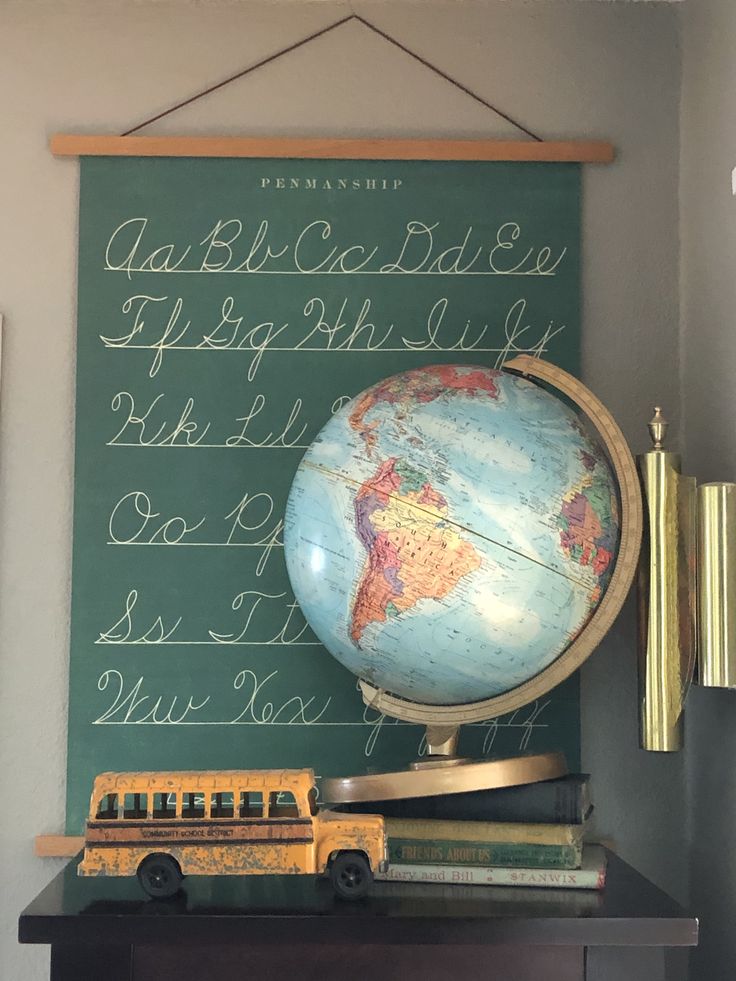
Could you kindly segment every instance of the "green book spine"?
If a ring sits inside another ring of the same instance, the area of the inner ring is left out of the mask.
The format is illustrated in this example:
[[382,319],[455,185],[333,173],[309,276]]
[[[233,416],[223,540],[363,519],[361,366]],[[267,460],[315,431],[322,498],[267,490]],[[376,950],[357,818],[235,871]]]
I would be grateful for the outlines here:
[[579,868],[582,860],[582,847],[577,845],[537,845],[526,843],[455,841],[388,838],[389,863],[407,865],[411,864],[424,865],[431,864],[465,866],[490,866],[570,870]]
[[386,818],[386,831],[389,838],[435,841],[470,841],[479,845],[483,843],[501,843],[541,845],[580,845],[583,839],[583,825],[492,822],[449,820],[431,820]]

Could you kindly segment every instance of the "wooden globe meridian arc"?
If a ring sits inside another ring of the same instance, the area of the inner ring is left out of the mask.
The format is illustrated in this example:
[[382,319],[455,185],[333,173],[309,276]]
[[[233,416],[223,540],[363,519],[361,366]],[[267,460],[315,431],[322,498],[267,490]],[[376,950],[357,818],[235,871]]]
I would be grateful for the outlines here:
[[561,683],[583,664],[612,626],[627,596],[636,571],[643,531],[643,507],[636,466],[624,436],[609,411],[581,382],[565,371],[540,359],[522,355],[505,363],[503,369],[549,384],[572,401],[590,421],[605,447],[618,483],[620,495],[620,542],[613,573],[602,599],[583,630],[556,660],[525,683],[499,695],[476,702],[452,705],[426,705],[390,694],[361,679],[359,683],[365,703],[388,716],[404,721],[435,727],[443,733],[464,724],[484,721],[513,711],[533,701]]

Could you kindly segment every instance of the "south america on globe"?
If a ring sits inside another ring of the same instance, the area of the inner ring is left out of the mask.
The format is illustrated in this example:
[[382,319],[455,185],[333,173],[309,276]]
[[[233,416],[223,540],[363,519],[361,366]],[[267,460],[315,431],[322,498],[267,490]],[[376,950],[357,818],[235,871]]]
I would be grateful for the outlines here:
[[620,534],[617,484],[600,442],[564,402],[533,382],[508,372],[476,366],[438,365],[399,373],[364,391],[331,417],[302,459],[293,482],[286,509],[284,540],[287,567],[294,593],[311,628],[330,653],[356,675],[376,687],[420,704],[453,705],[486,699],[520,686],[551,664],[582,631],[600,601],[614,567]]

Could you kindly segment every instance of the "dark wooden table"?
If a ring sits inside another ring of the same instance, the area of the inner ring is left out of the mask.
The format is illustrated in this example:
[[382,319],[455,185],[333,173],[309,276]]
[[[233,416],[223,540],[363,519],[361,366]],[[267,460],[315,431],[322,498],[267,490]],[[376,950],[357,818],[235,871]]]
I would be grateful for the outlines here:
[[665,978],[666,950],[697,944],[698,920],[624,862],[611,854],[605,892],[379,883],[369,899],[351,904],[334,899],[329,883],[308,877],[188,878],[180,895],[167,902],[145,900],[135,880],[76,878],[76,859],[49,884],[19,917],[19,942],[51,944],[51,981],[166,981],[226,979],[230,981],[290,979],[323,981],[327,979],[399,981],[446,979],[503,981],[661,981]]

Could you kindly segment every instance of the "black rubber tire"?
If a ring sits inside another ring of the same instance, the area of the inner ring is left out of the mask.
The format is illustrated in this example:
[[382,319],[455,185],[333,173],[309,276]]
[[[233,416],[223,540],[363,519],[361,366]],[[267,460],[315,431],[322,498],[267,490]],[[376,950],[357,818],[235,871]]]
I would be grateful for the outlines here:
[[153,898],[171,898],[179,891],[183,876],[177,861],[168,854],[153,854],[146,857],[140,864],[137,871],[137,878],[142,888],[147,895]]
[[363,854],[356,852],[344,852],[337,855],[330,868],[330,877],[333,888],[338,897],[349,900],[356,900],[364,897],[371,889],[373,882],[373,875],[369,863]]

